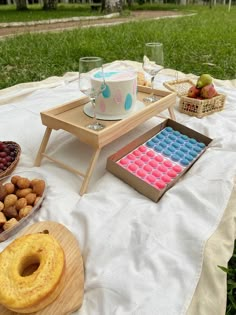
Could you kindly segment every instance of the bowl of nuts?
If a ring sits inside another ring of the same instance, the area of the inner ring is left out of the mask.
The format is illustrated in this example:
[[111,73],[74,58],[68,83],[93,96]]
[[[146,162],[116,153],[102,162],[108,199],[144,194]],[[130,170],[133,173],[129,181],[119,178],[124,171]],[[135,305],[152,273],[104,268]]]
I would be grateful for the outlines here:
[[36,172],[32,171],[26,171],[24,172],[19,172],[19,173],[6,176],[0,179],[0,242],[1,242],[9,238],[25,225],[34,212],[39,209],[43,200],[45,196],[46,190],[46,182],[42,175]]

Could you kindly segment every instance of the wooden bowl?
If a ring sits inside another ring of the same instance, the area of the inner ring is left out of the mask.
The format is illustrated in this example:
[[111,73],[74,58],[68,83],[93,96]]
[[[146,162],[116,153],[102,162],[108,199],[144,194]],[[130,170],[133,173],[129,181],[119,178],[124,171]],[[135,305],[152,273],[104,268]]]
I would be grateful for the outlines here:
[[13,172],[19,161],[21,152],[21,149],[20,145],[15,142],[11,141],[2,141],[2,143],[6,144],[8,146],[13,145],[15,148],[17,152],[15,159],[11,163],[11,164],[6,170],[2,171],[0,169],[0,179],[9,175]]

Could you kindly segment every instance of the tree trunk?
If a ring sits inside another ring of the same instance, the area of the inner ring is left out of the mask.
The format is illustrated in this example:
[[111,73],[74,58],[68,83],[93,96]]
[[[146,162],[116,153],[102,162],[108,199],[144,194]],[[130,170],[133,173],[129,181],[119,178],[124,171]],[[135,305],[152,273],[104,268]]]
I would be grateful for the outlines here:
[[102,6],[101,10],[104,12],[105,11],[106,13],[121,12],[122,10],[122,0],[102,0]]
[[101,12],[105,12],[106,6],[106,0],[101,0]]
[[130,9],[132,5],[132,0],[127,0],[128,8]]
[[57,9],[57,5],[58,1],[56,0],[43,0],[44,5],[43,6],[43,10],[53,10]]
[[27,5],[26,0],[16,0],[16,9],[20,11],[25,10],[27,10]]

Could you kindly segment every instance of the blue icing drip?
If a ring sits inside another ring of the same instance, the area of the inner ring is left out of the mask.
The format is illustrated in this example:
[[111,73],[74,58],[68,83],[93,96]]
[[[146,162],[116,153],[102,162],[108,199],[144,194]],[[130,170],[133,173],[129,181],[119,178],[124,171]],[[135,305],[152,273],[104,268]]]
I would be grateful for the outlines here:
[[111,96],[111,92],[110,89],[108,85],[107,84],[103,92],[102,93],[103,97],[105,98],[109,98]]
[[132,98],[131,94],[128,93],[125,100],[125,106],[124,104],[125,110],[130,110],[130,109],[132,106]]
[[100,79],[103,78],[108,78],[114,75],[115,74],[120,73],[116,71],[117,72],[112,71],[114,72],[105,72],[105,73],[101,71],[100,71],[96,73],[95,72],[94,78]]

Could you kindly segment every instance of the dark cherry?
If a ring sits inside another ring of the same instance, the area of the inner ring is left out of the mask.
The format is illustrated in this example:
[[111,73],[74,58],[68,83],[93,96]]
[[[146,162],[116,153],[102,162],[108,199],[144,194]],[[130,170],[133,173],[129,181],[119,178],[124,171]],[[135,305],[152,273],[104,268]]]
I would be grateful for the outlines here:
[[7,155],[8,154],[4,151],[2,151],[1,153],[0,151],[0,156],[1,158],[5,158]]
[[14,151],[16,148],[16,146],[12,144],[8,145],[8,149],[11,151]]

